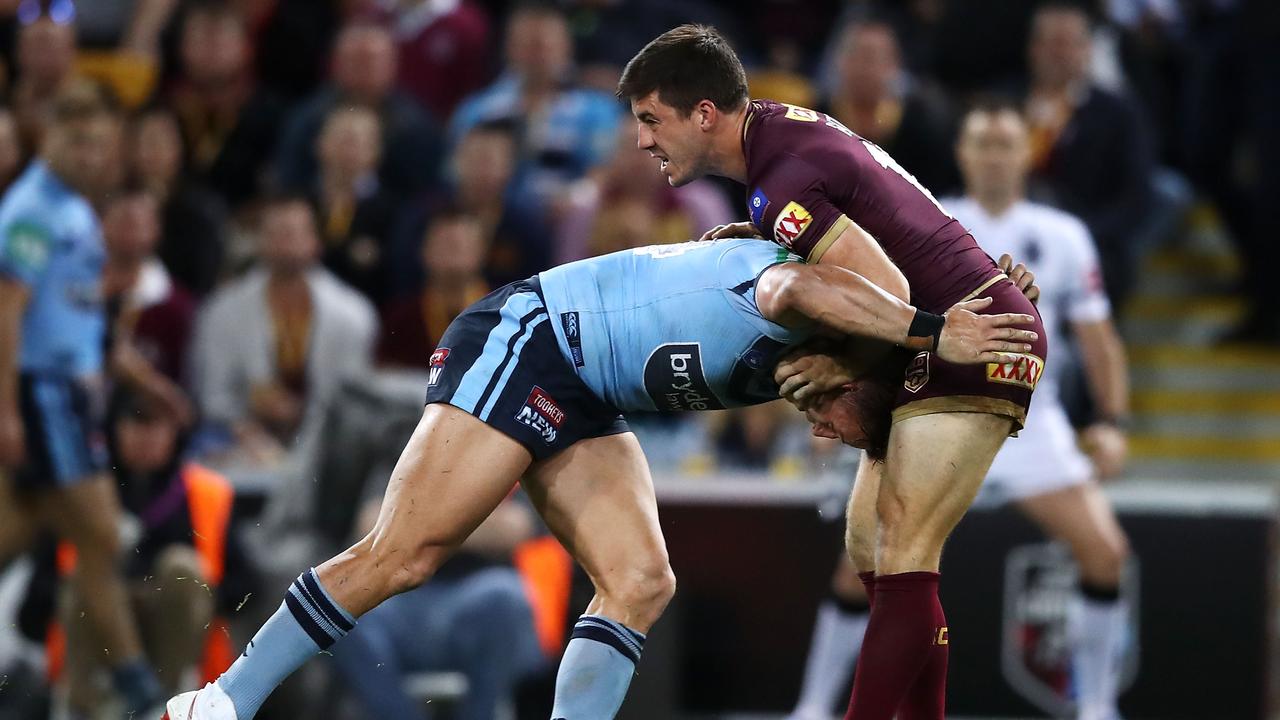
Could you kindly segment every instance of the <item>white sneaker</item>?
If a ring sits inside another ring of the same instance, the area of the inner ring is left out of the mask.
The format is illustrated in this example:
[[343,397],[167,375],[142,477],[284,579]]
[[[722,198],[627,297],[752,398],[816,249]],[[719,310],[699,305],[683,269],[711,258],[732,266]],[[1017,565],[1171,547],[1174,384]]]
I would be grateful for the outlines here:
[[216,683],[210,683],[200,690],[183,693],[169,700],[166,706],[166,713],[160,720],[238,720],[232,701]]

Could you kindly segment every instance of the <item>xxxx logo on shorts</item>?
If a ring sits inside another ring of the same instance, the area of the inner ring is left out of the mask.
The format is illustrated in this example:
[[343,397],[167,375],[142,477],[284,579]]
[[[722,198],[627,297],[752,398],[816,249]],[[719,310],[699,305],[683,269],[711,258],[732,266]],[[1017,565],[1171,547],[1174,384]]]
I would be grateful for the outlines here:
[[1043,359],[1031,354],[1009,354],[1009,360],[999,363],[988,363],[986,367],[986,377],[989,382],[1008,384],[1019,386],[1030,390],[1034,390],[1042,374],[1044,365]]
[[773,226],[775,239],[782,244],[790,249],[812,222],[812,216],[803,206],[793,201],[787,204],[778,215]]
[[917,354],[908,365],[905,375],[904,389],[914,394],[919,392],[929,381],[930,377],[929,362],[930,353],[926,351]]

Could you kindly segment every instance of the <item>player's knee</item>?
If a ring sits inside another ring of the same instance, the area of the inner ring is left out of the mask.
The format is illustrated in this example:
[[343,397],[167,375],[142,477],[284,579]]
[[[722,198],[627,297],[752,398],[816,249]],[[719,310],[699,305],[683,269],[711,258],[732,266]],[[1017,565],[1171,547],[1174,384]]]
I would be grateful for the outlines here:
[[386,585],[389,595],[397,595],[418,588],[432,578],[453,549],[435,545],[419,547],[415,552],[403,552],[380,557],[375,562],[375,568],[384,572],[386,576]]
[[200,581],[204,579],[204,574],[199,555],[193,547],[180,544],[174,544],[163,549],[156,557],[151,574],[163,581],[178,578],[189,578]]
[[668,563],[664,559],[661,563],[655,562],[645,567],[640,567],[621,573],[607,581],[601,591],[651,624],[659,617],[674,596],[676,588],[676,578]]
[[867,529],[851,523],[846,527],[845,546],[846,552],[856,572],[870,572],[875,570],[875,544],[874,529]]
[[1118,585],[1131,555],[1131,550],[1127,539],[1122,535],[1116,538],[1093,543],[1077,552],[1077,559],[1083,580],[1095,585],[1112,586]]

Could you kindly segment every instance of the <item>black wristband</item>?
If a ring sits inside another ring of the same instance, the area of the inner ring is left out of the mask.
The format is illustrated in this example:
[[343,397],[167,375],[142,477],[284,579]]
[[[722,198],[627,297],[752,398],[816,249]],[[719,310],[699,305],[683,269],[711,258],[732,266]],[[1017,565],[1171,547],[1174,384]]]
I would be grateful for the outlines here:
[[[908,331],[908,340],[915,338],[929,339],[928,350],[933,351],[937,350],[945,320],[944,316],[917,309]],[[909,346],[914,348],[915,344],[909,342]]]
[[1122,431],[1127,431],[1131,428],[1132,422],[1131,416],[1123,415],[1117,416],[1103,416],[1098,418],[1097,423],[1111,426]]

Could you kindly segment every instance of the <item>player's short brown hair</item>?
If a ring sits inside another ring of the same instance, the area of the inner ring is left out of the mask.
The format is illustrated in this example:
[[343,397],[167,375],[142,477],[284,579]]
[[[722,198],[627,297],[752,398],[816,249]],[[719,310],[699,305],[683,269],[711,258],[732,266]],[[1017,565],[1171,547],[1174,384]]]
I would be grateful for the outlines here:
[[741,62],[725,38],[713,26],[686,24],[667,31],[650,42],[626,65],[617,89],[617,96],[627,102],[644,97],[656,90],[662,102],[687,115],[702,100],[709,100],[722,110],[735,110],[743,106],[749,98],[746,74]]

